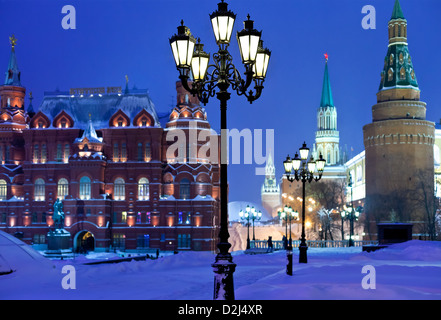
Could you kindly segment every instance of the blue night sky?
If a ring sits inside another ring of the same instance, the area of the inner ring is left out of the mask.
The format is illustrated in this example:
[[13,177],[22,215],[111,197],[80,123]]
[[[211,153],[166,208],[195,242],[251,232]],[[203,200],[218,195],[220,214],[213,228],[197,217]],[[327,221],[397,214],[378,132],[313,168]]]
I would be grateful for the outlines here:
[[[251,105],[243,97],[233,94],[228,106],[228,128],[271,129],[275,130],[275,152],[276,172],[279,178],[283,172],[282,162],[288,153],[292,156],[304,140],[312,147],[316,128],[316,112],[320,102],[324,68],[324,52],[329,54],[329,72],[334,101],[338,112],[338,126],[341,146],[346,146],[353,156],[364,150],[362,126],[371,122],[371,108],[376,102],[376,95],[388,43],[387,26],[395,0],[318,0],[304,1],[282,0],[229,0],[229,7],[237,16],[230,51],[239,70],[244,70],[241,64],[235,33],[243,28],[242,22],[249,12],[257,29],[263,30],[262,37],[265,46],[273,51],[262,97]],[[129,77],[130,87],[147,88],[158,112],[168,111],[175,102],[175,83],[178,77],[168,40],[182,19],[196,37],[200,37],[208,53],[217,51],[208,15],[216,9],[218,0],[155,1],[89,0],[78,1],[68,0],[38,1],[0,0],[0,73],[6,72],[10,51],[8,37],[14,33],[18,40],[16,51],[23,86],[33,92],[35,109],[41,103],[44,91],[65,90],[82,87],[124,86],[126,73]],[[439,39],[439,15],[441,11],[441,0],[400,0],[408,25],[409,48],[421,92],[421,100],[427,103],[427,119],[436,122],[441,118],[439,84],[441,43]],[[255,175],[256,164],[229,165],[230,201],[252,201],[260,204],[260,190],[264,177]],[[76,10],[76,30],[64,30],[60,24],[64,15],[60,12],[64,5],[73,5]],[[360,24],[364,16],[361,12],[363,5],[373,5],[376,10],[376,30],[364,30]],[[210,123],[214,129],[219,130],[219,101],[213,98],[206,107]]]

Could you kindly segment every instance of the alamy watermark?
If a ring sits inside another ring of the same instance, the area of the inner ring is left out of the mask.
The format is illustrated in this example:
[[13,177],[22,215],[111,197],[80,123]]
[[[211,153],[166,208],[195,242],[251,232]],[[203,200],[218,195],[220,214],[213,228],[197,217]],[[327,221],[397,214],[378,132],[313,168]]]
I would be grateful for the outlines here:
[[[238,129],[223,129],[220,136],[215,130],[211,129],[198,128],[195,123],[190,123],[188,128],[183,129],[175,128],[170,128],[167,133],[166,138],[166,142],[174,142],[168,146],[166,153],[166,158],[168,163],[179,162],[195,163],[228,164],[249,164],[264,165],[255,169],[255,175],[265,175],[265,165],[270,154],[274,160],[274,129],[252,129],[245,128],[239,131]],[[263,148],[265,144],[265,152],[263,155]],[[241,160],[243,154],[243,163]]]

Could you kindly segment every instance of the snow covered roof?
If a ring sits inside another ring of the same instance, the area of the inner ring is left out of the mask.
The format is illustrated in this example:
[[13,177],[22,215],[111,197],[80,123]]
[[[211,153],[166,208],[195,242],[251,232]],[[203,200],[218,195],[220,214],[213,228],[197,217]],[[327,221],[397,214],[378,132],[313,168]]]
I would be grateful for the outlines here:
[[[131,90],[129,93],[92,95],[86,95],[82,96],[76,95],[71,95],[67,92],[55,91],[57,92],[46,92],[38,111],[43,112],[51,121],[63,110],[71,116],[74,122],[74,128],[86,129],[89,124],[89,114],[92,114],[92,124],[95,129],[107,128],[109,125],[109,120],[114,113],[121,109],[131,120],[144,108],[153,118],[155,127],[161,127],[160,121],[153,103],[147,91],[145,90]],[[129,126],[133,126],[131,122]]]

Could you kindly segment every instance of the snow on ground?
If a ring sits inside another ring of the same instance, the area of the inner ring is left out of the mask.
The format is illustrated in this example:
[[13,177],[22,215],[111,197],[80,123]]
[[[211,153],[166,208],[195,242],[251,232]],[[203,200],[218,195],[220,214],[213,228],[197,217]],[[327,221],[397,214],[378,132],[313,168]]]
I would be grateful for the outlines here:
[[[285,275],[286,253],[282,251],[267,254],[247,255],[240,251],[233,252],[233,261],[238,265],[234,274],[235,295],[237,300],[278,300],[313,299],[441,299],[441,242],[426,242],[414,240],[370,253],[362,252],[360,248],[308,248],[308,264],[298,264],[298,250],[294,248],[294,257],[293,276]],[[215,255],[208,252],[182,252],[175,255],[170,255],[154,260],[124,262],[115,264],[83,265],[84,262],[103,257],[82,257],[67,261],[52,261],[52,266],[48,267],[46,263],[36,263],[32,268],[19,265],[13,273],[0,276],[0,299],[150,299],[173,300],[212,300],[214,274],[211,268]],[[76,289],[63,289],[61,283],[67,273],[62,273],[63,266],[68,264],[74,266],[76,271]],[[376,289],[362,289],[362,278],[373,273],[362,273],[362,267],[371,264],[375,269]]]

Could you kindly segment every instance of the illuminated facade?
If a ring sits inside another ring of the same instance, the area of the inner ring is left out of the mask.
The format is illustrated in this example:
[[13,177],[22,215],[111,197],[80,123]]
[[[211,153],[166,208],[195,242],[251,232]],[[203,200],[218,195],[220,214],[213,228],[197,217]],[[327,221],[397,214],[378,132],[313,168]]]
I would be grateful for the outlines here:
[[[39,244],[44,247],[47,233],[52,225],[53,204],[58,197],[64,202],[65,228],[72,236],[73,250],[141,249],[180,250],[214,250],[218,233],[219,205],[219,167],[215,159],[217,152],[190,157],[188,152],[191,141],[175,141],[169,139],[170,131],[179,132],[188,138],[192,128],[198,135],[202,130],[211,132],[205,111],[196,99],[189,96],[177,82],[177,104],[171,113],[159,116],[146,90],[107,88],[72,89],[71,91],[46,93],[36,113],[31,103],[25,110],[25,88],[21,85],[14,42],[4,84],[0,88],[1,103],[0,122],[0,229],[16,236],[28,243]],[[185,157],[167,153],[172,145],[177,144]],[[204,143],[202,139],[196,146],[198,151]]]

